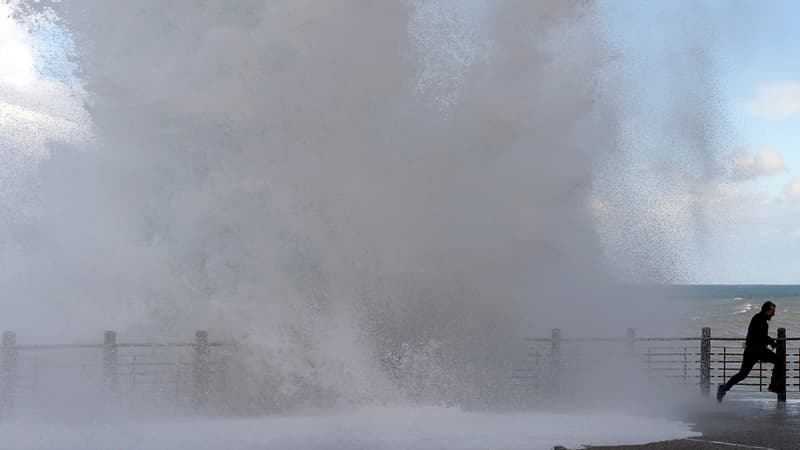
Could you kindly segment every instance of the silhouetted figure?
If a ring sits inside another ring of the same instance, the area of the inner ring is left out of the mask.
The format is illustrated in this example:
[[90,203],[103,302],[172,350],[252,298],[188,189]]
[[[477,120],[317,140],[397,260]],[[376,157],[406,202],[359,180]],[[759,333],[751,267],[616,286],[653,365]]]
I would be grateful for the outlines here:
[[767,362],[774,364],[771,381],[768,390],[775,393],[779,393],[779,386],[783,386],[779,379],[784,372],[783,368],[785,363],[783,357],[768,349],[767,346],[776,347],[776,340],[768,336],[768,321],[775,315],[776,307],[774,303],[768,301],[763,304],[761,311],[752,318],[748,329],[742,363],[740,370],[725,383],[718,386],[717,395],[717,400],[721,402],[727,391],[746,378],[753,367],[759,361]]

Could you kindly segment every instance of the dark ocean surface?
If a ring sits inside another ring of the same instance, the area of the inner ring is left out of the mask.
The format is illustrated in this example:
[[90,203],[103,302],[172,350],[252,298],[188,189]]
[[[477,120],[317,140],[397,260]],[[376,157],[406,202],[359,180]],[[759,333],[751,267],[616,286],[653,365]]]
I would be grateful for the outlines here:
[[787,337],[800,337],[800,285],[673,285],[668,288],[679,302],[688,302],[691,311],[687,320],[687,334],[699,334],[699,330],[705,326],[711,327],[713,336],[743,336],[746,332],[750,319],[758,312],[765,301],[771,301],[777,305],[776,316],[770,321],[770,334],[775,336],[777,328],[787,328]]

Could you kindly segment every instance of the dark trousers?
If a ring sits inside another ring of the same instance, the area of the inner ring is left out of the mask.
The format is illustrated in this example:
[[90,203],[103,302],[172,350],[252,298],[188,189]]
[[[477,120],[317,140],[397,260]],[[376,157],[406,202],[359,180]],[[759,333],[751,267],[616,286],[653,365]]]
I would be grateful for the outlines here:
[[784,381],[779,379],[784,373],[784,368],[785,362],[783,357],[779,356],[774,352],[766,348],[753,348],[747,347],[744,353],[741,367],[739,371],[729,379],[725,385],[725,391],[730,390],[733,386],[746,378],[755,364],[759,361],[766,362],[774,364],[770,385],[775,386],[782,386]]

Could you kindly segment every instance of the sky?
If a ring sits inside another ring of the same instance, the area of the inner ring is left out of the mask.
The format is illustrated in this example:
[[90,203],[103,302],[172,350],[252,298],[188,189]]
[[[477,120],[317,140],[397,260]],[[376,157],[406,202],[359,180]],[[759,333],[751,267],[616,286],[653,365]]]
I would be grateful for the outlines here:
[[[658,82],[666,74],[647,70],[649,66],[661,68],[659,58],[669,57],[674,37],[691,34],[709,50],[713,62],[710,68],[716,89],[717,131],[720,135],[713,145],[716,158],[716,173],[704,183],[694,200],[705,204],[708,233],[693,250],[691,270],[677,282],[707,284],[800,284],[800,260],[796,257],[800,249],[800,60],[794,57],[800,50],[800,40],[793,38],[800,15],[800,4],[790,1],[773,0],[765,2],[731,1],[692,2],[692,12],[685,7],[686,3],[670,2],[601,2],[612,44],[628,57],[642,59],[640,76],[648,78],[647,89],[662,89],[666,82]],[[668,101],[670,93],[666,89],[651,96],[654,108]]]
[[[731,121],[738,138],[737,146],[755,159],[741,159],[747,170],[739,185],[741,191],[738,202],[743,214],[740,228],[731,231],[729,238],[732,245],[728,252],[713,256],[715,277],[723,283],[738,280],[763,283],[800,283],[800,260],[797,256],[800,251],[800,61],[796,57],[800,52],[800,40],[796,39],[796,25],[800,19],[800,4],[789,1],[766,2],[760,18],[761,25],[752,30],[750,49],[741,60],[730,59],[722,80],[725,92],[729,96]],[[720,240],[728,238],[720,235]]]
[[[734,284],[800,284],[800,259],[796,257],[800,249],[800,61],[793,56],[799,54],[800,40],[790,38],[800,18],[800,4],[790,1],[773,0],[764,3],[746,2],[707,2],[702,4],[705,19],[697,23],[699,15],[685,17],[686,8],[669,7],[673,2],[600,2],[612,42],[621,52],[646,62],[650,58],[658,59],[670,46],[670,37],[678,33],[697,33],[697,39],[708,44],[714,57],[713,75],[718,92],[720,128],[724,136],[716,145],[720,173],[708,180],[694,200],[705,204],[709,231],[693,250],[691,270],[675,282]],[[30,158],[47,158],[49,139],[79,142],[90,138],[90,133],[78,124],[91,122],[82,106],[84,92],[69,76],[72,70],[63,54],[71,49],[68,37],[56,29],[43,27],[34,35],[26,34],[6,15],[4,3],[0,6],[0,84],[0,126],[5,134],[27,142],[28,153],[6,151],[1,155],[0,180],[8,181],[30,166]],[[654,92],[653,98],[668,98],[669,92]],[[0,192],[0,200],[11,202],[7,195]],[[658,78],[658,74],[644,72],[643,76]]]

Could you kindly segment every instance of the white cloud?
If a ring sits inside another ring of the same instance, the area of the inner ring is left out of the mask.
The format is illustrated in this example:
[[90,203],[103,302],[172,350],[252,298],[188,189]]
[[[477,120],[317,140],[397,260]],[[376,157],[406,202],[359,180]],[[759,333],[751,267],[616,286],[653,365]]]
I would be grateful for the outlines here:
[[800,229],[796,229],[796,230],[790,233],[789,237],[794,241],[800,241]]
[[732,176],[736,179],[749,179],[764,176],[771,176],[788,170],[785,162],[779,154],[773,150],[764,148],[758,150],[754,156],[750,155],[746,151],[740,150],[735,153],[732,159]]
[[800,82],[796,81],[783,82],[770,84],[759,84],[756,88],[756,97],[746,105],[748,111],[754,116],[766,119],[786,119],[796,114],[800,113]]
[[682,224],[693,223],[696,219],[698,212],[703,215],[706,225],[714,227],[723,227],[736,226],[745,223],[757,223],[768,220],[780,212],[776,209],[780,206],[775,204],[767,193],[757,189],[752,189],[740,183],[720,181],[712,181],[695,187],[689,191],[670,195],[662,198],[655,206],[651,213],[659,220],[672,222],[674,228],[680,228]]
[[763,240],[768,240],[781,235],[781,230],[773,227],[768,228],[763,228],[758,230],[759,237]]
[[800,178],[796,178],[791,181],[784,187],[784,191],[787,196],[788,197],[793,200],[800,200]]

